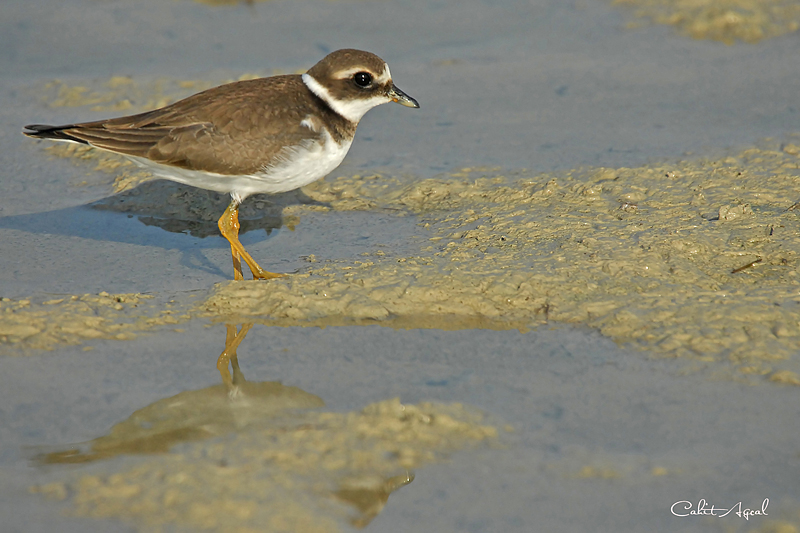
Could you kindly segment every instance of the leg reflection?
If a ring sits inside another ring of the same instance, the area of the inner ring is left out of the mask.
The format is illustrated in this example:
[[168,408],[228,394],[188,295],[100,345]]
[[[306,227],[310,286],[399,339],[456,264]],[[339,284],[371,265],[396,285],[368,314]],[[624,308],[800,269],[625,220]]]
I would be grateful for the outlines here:
[[[238,390],[238,386],[245,381],[238,364],[237,349],[254,323],[247,323],[242,325],[238,333],[236,324],[226,324],[226,337],[225,348],[217,360],[217,368],[220,373],[222,380],[228,391],[229,395],[235,395]],[[229,368],[229,364],[232,369],[232,374]]]

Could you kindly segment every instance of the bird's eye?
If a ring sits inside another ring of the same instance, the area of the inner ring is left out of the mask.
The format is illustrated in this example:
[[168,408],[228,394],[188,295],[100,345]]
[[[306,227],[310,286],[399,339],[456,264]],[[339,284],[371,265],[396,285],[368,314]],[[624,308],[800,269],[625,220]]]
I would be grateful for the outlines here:
[[369,73],[365,72],[357,72],[353,77],[354,82],[360,87],[365,88],[369,86],[372,82],[372,77]]

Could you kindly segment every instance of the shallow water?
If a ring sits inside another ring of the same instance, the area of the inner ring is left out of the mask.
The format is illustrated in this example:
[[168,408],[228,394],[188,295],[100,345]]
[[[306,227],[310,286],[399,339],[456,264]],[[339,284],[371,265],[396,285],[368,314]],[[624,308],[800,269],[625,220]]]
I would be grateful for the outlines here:
[[[176,529],[303,531],[690,531],[796,531],[800,526],[796,446],[800,342],[796,269],[798,245],[797,34],[729,46],[680,34],[687,26],[627,26],[636,10],[603,2],[271,2],[243,3],[11,0],[0,8],[0,297],[0,513],[4,531],[86,531]],[[420,111],[385,105],[365,116],[347,160],[331,176],[299,193],[250,199],[243,208],[243,243],[266,269],[294,274],[270,283],[231,283],[230,249],[215,228],[226,199],[172,183],[148,181],[117,159],[39,144],[19,134],[22,124],[84,120],[138,111],[241,76],[303,71],[327,52],[343,46],[373,50],[389,62],[397,85],[422,103]],[[760,509],[768,498],[767,516],[677,517],[669,511],[676,501]]]

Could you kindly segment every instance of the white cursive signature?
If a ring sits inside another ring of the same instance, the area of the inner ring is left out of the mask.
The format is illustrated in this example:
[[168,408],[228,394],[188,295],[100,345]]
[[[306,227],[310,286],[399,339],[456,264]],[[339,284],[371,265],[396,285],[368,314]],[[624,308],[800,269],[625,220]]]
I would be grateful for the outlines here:
[[766,511],[770,501],[766,497],[763,501],[760,509],[755,509],[743,508],[741,501],[729,508],[717,508],[713,504],[709,506],[708,502],[704,499],[699,500],[695,509],[690,501],[679,501],[674,503],[670,509],[672,514],[679,517],[694,516],[706,516],[725,517],[732,513],[739,517],[748,520],[753,516],[768,516]]

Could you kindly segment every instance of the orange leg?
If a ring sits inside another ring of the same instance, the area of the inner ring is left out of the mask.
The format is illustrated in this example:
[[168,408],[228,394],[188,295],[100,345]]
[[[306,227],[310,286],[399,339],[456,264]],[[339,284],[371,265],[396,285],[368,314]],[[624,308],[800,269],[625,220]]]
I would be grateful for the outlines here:
[[[237,374],[242,374],[239,369],[237,351],[238,347],[244,339],[247,333],[254,324],[244,324],[237,334],[236,326],[232,324],[226,324],[226,337],[225,348],[219,357],[217,363],[217,367],[222,379],[228,390],[232,390],[233,386],[237,384]],[[233,366],[234,374],[234,378],[232,379],[228,368],[229,364]]]
[[244,247],[239,241],[238,236],[240,226],[238,218],[238,202],[232,200],[228,207],[219,220],[218,224],[221,234],[230,242],[234,268],[234,276],[235,280],[243,280],[240,257],[244,260],[252,272],[254,279],[271,279],[284,276],[284,274],[274,273],[268,272],[261,268],[251,256],[246,251]]

